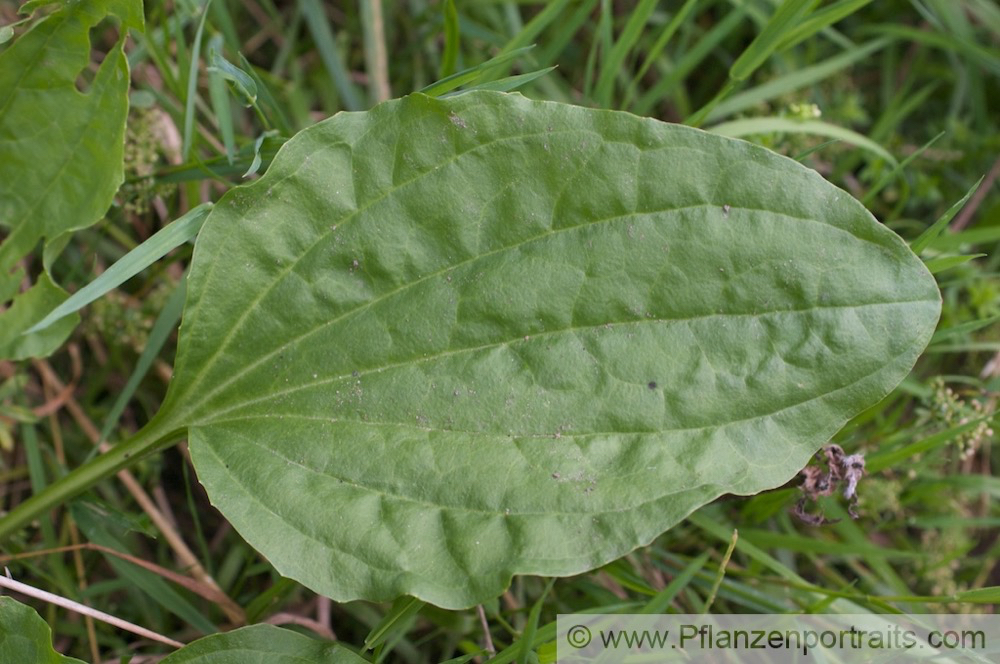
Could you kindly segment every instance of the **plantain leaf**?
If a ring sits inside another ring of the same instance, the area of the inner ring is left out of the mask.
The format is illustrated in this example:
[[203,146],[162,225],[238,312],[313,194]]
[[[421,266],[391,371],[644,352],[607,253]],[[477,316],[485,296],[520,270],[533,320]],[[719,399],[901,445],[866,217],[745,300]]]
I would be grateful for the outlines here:
[[212,500],[246,539],[285,574],[334,599],[388,600],[406,594],[449,608],[466,607],[501,593],[514,574],[572,575],[608,562],[647,542],[722,493],[753,494],[788,482],[849,418],[883,397],[905,377],[932,335],[941,305],[934,279],[906,245],[849,196],[798,163],[742,141],[616,112],[590,110],[492,92],[472,92],[442,101],[418,94],[359,113],[343,113],[302,132],[283,146],[264,178],[226,194],[207,219],[196,247],[173,382],[164,405],[143,436],[149,440],[187,428],[194,465]]
[[[60,4],[59,9],[39,21],[0,55],[0,189],[0,230],[7,234],[0,246],[0,306],[13,297],[25,274],[18,262],[44,239],[50,240],[65,232],[86,227],[102,218],[123,178],[124,134],[129,81],[128,64],[122,50],[125,29],[142,27],[142,3],[138,0],[95,0]],[[53,293],[64,299],[66,294],[49,280],[16,297],[10,311],[0,313],[0,328],[6,336],[18,336],[52,309]],[[89,30],[111,13],[121,19],[123,38],[105,57],[85,92],[77,90],[77,80],[90,61]],[[13,344],[0,344],[0,358],[18,358],[17,348],[30,347],[32,356],[48,355],[58,347],[74,327],[70,318],[60,325]],[[28,2],[20,9],[24,13],[49,2]],[[11,315],[18,308],[17,321]],[[42,301],[47,308],[36,307]]]
[[291,631],[270,625],[260,624],[202,638],[188,645],[164,659],[162,664],[364,664],[368,661],[338,644],[319,641]]
[[22,664],[83,664],[80,660],[64,656],[53,650],[51,630],[42,618],[30,607],[20,603],[9,597],[0,597],[0,661]]

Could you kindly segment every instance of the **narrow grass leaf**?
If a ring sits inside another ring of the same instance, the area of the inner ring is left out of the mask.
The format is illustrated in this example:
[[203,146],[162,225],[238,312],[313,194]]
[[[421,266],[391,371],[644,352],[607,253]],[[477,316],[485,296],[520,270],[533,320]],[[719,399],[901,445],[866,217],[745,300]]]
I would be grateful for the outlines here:
[[892,42],[890,37],[876,39],[814,65],[795,69],[789,73],[747,90],[732,95],[718,104],[706,117],[706,122],[712,122],[755,107],[762,103],[791,93],[820,82],[846,69],[852,65],[869,57]]
[[196,108],[198,76],[202,38],[212,0],[207,0],[201,11],[201,17],[199,21],[191,51],[191,57],[188,71],[185,101],[182,144],[182,158],[187,162],[193,145]]
[[699,0],[686,0],[682,6],[674,15],[657,37],[656,41],[649,49],[644,60],[632,80],[621,107],[628,108],[635,93],[652,64],[659,58],[669,42],[679,28],[687,19],[691,13],[697,6]]
[[339,95],[342,106],[347,110],[354,111],[361,110],[363,106],[360,95],[350,78],[350,73],[344,64],[339,52],[334,34],[331,29],[321,2],[317,0],[299,0],[299,4],[308,27],[324,65]]
[[840,0],[817,10],[788,32],[779,42],[776,49],[782,51],[790,48],[800,43],[811,36],[858,11],[873,1],[871,0]]
[[936,331],[931,340],[931,345],[950,339],[957,336],[964,336],[970,334],[1000,321],[1000,315],[997,315],[978,320],[971,321]]
[[[106,562],[114,569],[115,573],[141,592],[149,599],[184,621],[189,625],[203,634],[213,634],[219,630],[212,621],[161,577],[150,571],[112,555],[102,554]],[[120,533],[113,532],[115,527],[102,508],[94,504],[80,501],[71,502],[69,511],[74,521],[88,540],[96,544],[125,553],[131,553],[128,546],[121,540]]]
[[760,134],[781,133],[796,133],[817,135],[839,140],[859,147],[884,159],[894,166],[897,162],[894,157],[881,146],[863,135],[848,129],[817,120],[800,120],[778,117],[759,117],[736,120],[712,126],[707,131],[725,136],[737,138]]
[[639,614],[652,614],[656,615],[666,613],[672,602],[681,591],[685,589],[707,562],[711,556],[706,552],[695,558],[674,577],[669,584],[660,591],[639,610]]
[[538,628],[538,624],[545,600],[548,596],[554,584],[555,580],[554,578],[548,581],[544,589],[532,607],[530,611],[519,641],[521,646],[521,650],[517,660],[518,664],[529,664],[533,651],[533,646]]
[[421,93],[434,97],[442,95],[461,86],[471,83],[494,72],[500,67],[509,63],[531,50],[535,46],[531,45],[499,55],[481,64],[468,68],[429,85],[420,90]]
[[173,249],[190,240],[196,236],[212,207],[209,202],[195,208],[159,231],[115,263],[88,285],[82,288],[53,310],[24,334],[30,334],[44,330],[62,318],[79,310],[120,285],[154,263]]
[[403,597],[394,602],[390,610],[386,615],[371,631],[365,639],[364,646],[366,650],[373,650],[388,640],[395,633],[408,628],[411,620],[424,606],[425,602],[412,597]]
[[983,176],[971,187],[963,197],[949,208],[939,219],[916,238],[911,244],[911,250],[916,254],[920,255],[945,229],[947,225],[964,206],[979,187],[985,176]]
[[595,96],[600,106],[606,108],[612,106],[612,97],[614,81],[621,75],[622,66],[626,58],[635,47],[649,18],[657,6],[659,0],[640,0],[637,6],[628,13],[629,17],[624,29],[612,48],[603,61],[601,70],[595,90]]
[[185,298],[186,275],[178,284],[167,300],[153,325],[143,349],[128,380],[119,393],[105,419],[101,431],[101,441],[107,440],[132,397],[180,320]]
[[640,115],[647,115],[656,104],[660,103],[669,97],[679,83],[686,78],[706,59],[711,55],[720,44],[741,26],[747,11],[747,4],[742,4],[727,12],[722,19],[714,23],[707,33],[698,38],[690,49],[686,50],[671,68],[668,74],[664,76],[645,92],[636,102],[632,111]]
[[962,434],[972,430],[981,423],[990,421],[996,416],[991,414],[949,428],[895,450],[881,451],[869,455],[866,461],[866,470],[870,473],[875,473],[904,462],[915,455],[922,454],[951,442],[958,438]]
[[543,76],[557,68],[553,66],[539,70],[523,74],[506,77],[498,80],[481,83],[469,86],[460,91],[441,95],[444,97],[476,90],[485,90],[501,92],[509,92],[517,89]]
[[[222,138],[227,160],[232,165],[236,149],[231,107],[224,77],[216,70],[209,68],[209,74],[208,87],[213,110]],[[221,33],[211,36],[209,43],[210,60],[215,57],[218,49],[222,49],[223,39]]]
[[986,256],[988,254],[975,254],[951,256],[942,256],[929,259],[924,262],[931,274],[936,274],[966,263],[972,260]]
[[794,159],[799,162],[803,162],[808,156],[826,148],[839,142],[839,139],[832,139],[810,147],[796,155],[795,155]]
[[446,0],[442,6],[444,22],[444,47],[439,74],[439,79],[444,79],[456,72],[460,42],[459,19],[458,14],[454,0]]
[[862,199],[862,204],[868,207],[875,198],[881,191],[885,187],[895,178],[901,175],[909,165],[929,148],[946,133],[943,130],[918,149],[908,156],[896,166],[880,177],[880,178],[865,195]]
[[762,31],[751,43],[730,68],[729,75],[733,81],[742,81],[746,79],[763,64],[799,24],[801,19],[810,12],[818,0],[784,0],[769,20]]

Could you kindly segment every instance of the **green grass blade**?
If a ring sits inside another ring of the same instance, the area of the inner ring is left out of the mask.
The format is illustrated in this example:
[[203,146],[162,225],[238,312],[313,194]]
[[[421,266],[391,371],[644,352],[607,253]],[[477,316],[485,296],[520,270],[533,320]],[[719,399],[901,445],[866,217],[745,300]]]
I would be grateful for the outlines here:
[[698,39],[695,43],[676,63],[670,70],[669,74],[665,76],[640,97],[632,110],[639,115],[648,115],[654,106],[668,96],[674,88],[702,63],[719,45],[725,39],[738,28],[743,21],[747,10],[746,5],[742,5],[730,11],[706,33]]
[[476,66],[469,68],[422,88],[419,92],[436,97],[488,75],[500,67],[512,61],[531,50],[534,46],[527,46],[498,56]]
[[742,81],[746,79],[763,64],[799,24],[800,20],[809,13],[816,4],[816,0],[784,0],[769,20],[763,29],[734,63],[729,70],[730,78],[735,81]]
[[[218,127],[220,131],[225,149],[227,161],[232,165],[235,152],[235,134],[233,126],[231,107],[224,77],[218,72],[209,67],[209,78],[208,83],[210,98]],[[209,56],[210,60],[217,57],[217,51],[222,48],[223,38],[221,34],[216,34],[209,41]]]
[[988,255],[980,253],[978,254],[937,257],[926,261],[925,265],[932,274],[936,274],[952,268],[966,263],[972,260]]
[[949,428],[898,449],[876,453],[869,456],[866,460],[866,470],[870,475],[903,462],[918,454],[923,454],[935,448],[949,443],[962,434],[976,428],[980,423],[992,420],[996,414],[991,414]]
[[444,22],[444,49],[439,74],[440,80],[456,73],[460,41],[459,19],[454,0],[446,0],[442,7]]
[[642,32],[652,13],[658,4],[657,0],[641,0],[631,12],[625,27],[609,53],[602,64],[602,69],[595,90],[595,97],[600,107],[609,108],[612,104],[613,85],[620,72],[625,59],[635,46],[641,36]]
[[527,664],[531,661],[530,656],[532,652],[533,643],[538,629],[538,625],[543,604],[555,582],[554,578],[548,581],[545,588],[531,609],[520,639],[521,651],[517,659],[518,664]]
[[912,162],[922,154],[946,133],[942,131],[906,158],[891,170],[883,175],[878,181],[865,195],[862,199],[862,203],[867,207],[874,200],[878,193],[894,179],[902,173],[909,165]]
[[701,570],[709,560],[709,553],[705,552],[693,560],[678,574],[673,578],[669,584],[655,595],[638,613],[645,614],[660,614],[665,613],[679,592],[685,588]]
[[352,111],[362,110],[363,106],[360,96],[350,78],[349,73],[340,56],[333,31],[331,29],[320,0],[299,0],[299,4],[309,30],[312,35],[317,49],[331,79],[340,97],[341,105],[346,109]]
[[979,330],[1000,321],[1000,314],[979,320],[972,321],[936,331],[931,340],[931,344],[938,343],[956,336],[963,336]]
[[185,103],[183,131],[182,154],[183,159],[187,162],[192,147],[195,116],[195,105],[197,97],[197,88],[201,43],[211,1],[208,0],[202,10],[202,15],[200,19],[192,47],[190,64],[188,74]]
[[461,91],[442,96],[449,96],[475,90],[488,90],[504,92],[509,92],[525,85],[543,76],[556,69],[555,65],[543,69],[518,75],[511,76],[496,80],[470,86]]
[[869,42],[853,50],[845,52],[812,66],[801,68],[745,91],[733,95],[720,103],[708,114],[706,121],[712,122],[745,110],[753,108],[763,102],[771,100],[820,82],[862,60],[891,43],[891,38],[880,38]]
[[846,17],[858,11],[873,1],[871,0],[842,0],[818,10],[809,16],[787,34],[778,44],[777,50],[781,51],[792,47]]
[[910,247],[913,252],[919,255],[940,235],[947,225],[964,206],[978,188],[983,180],[982,176],[967,192],[964,197],[953,205],[930,227],[926,230],[911,243]]
[[396,600],[389,612],[371,631],[365,639],[364,644],[365,649],[371,650],[382,644],[396,632],[407,627],[410,621],[424,606],[426,602],[410,597],[404,597]]
[[631,82],[621,108],[628,108],[634,95],[646,73],[663,51],[680,26],[685,22],[690,14],[697,6],[697,0],[686,0],[684,4],[671,19],[650,48],[645,59]]
[[868,151],[884,159],[894,166],[897,162],[893,156],[881,146],[863,135],[848,129],[817,120],[796,120],[791,118],[771,117],[761,117],[737,120],[709,127],[708,131],[730,137],[739,138],[757,134],[780,133],[795,133],[812,134],[840,140]]
[[24,334],[29,334],[45,329],[60,319],[84,307],[120,285],[158,260],[171,250],[196,236],[211,208],[210,202],[200,205],[162,229],[111,266],[92,282],[75,293]]
[[111,409],[105,419],[101,431],[101,441],[107,440],[112,430],[119,420],[127,405],[180,320],[185,300],[186,277],[181,280],[168,299],[153,325],[146,344],[127,382],[118,395]]

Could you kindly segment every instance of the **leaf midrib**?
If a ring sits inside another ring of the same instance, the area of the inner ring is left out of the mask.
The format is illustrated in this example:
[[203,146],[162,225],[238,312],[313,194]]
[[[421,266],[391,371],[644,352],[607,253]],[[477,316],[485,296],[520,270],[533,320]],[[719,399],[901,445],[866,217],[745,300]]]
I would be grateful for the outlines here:
[[[268,401],[306,390],[343,381],[349,378],[355,379],[397,368],[417,365],[464,353],[472,353],[505,347],[518,342],[528,343],[521,334],[510,338],[479,345],[452,349],[364,369],[302,384],[276,391],[268,391],[262,397],[241,401],[231,407],[212,409],[210,417],[190,424],[195,425],[215,424],[221,422],[217,417],[254,404]],[[791,314],[796,316],[819,310],[834,310],[897,306],[931,302],[926,299],[916,299],[841,305],[819,305],[798,309],[783,309],[757,312],[713,313],[680,318],[657,318],[596,323],[591,325],[570,326],[554,330],[530,334],[530,341],[581,331],[631,325],[686,324],[714,318],[746,318],[759,319],[774,315]],[[248,370],[236,375],[230,383],[247,374]],[[206,397],[201,403],[207,406],[211,397]],[[253,367],[259,366],[262,362],[254,362]]]

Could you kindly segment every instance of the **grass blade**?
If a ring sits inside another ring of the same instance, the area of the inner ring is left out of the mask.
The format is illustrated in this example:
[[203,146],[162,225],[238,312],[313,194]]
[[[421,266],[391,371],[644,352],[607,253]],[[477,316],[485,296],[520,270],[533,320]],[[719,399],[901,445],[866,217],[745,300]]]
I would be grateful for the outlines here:
[[182,152],[183,159],[187,161],[189,157],[193,139],[193,132],[195,117],[195,105],[197,97],[197,88],[201,43],[211,0],[208,0],[202,10],[202,15],[199,22],[192,48],[190,64],[188,74],[185,105]]
[[57,307],[38,323],[23,334],[29,334],[45,329],[60,319],[75,312],[109,292],[157,261],[173,249],[196,236],[211,208],[210,202],[200,205],[162,229],[111,266],[92,282],[79,290]]
[[891,43],[891,38],[883,38],[870,41],[864,45],[826,60],[816,65],[802,68],[745,91],[735,94],[718,104],[706,117],[706,121],[711,122],[754,107],[762,103],[817,83],[841,71],[862,60]]
[[168,299],[153,325],[146,344],[136,363],[135,367],[126,384],[122,389],[105,419],[101,430],[100,443],[108,439],[112,430],[120,418],[126,406],[132,397],[181,318],[186,292],[186,278],[182,278],[178,285]]
[[760,117],[737,120],[709,127],[708,131],[730,137],[739,138],[756,134],[779,133],[798,133],[813,134],[843,141],[868,151],[884,159],[894,166],[897,164],[895,158],[881,146],[865,136],[851,130],[817,120],[806,120],[802,121],[789,118],[773,117]]
[[734,63],[731,67],[729,74],[731,79],[735,81],[743,81],[761,66],[791,33],[797,26],[801,18],[809,13],[813,7],[817,4],[816,0],[785,0],[774,13],[763,29]]
[[339,54],[335,37],[331,29],[322,6],[319,0],[298,0],[307,25],[329,75],[340,97],[340,102],[345,109],[352,111],[363,110],[363,105],[359,95]]
[[628,22],[610,52],[604,60],[595,90],[595,97],[600,107],[610,108],[614,81],[621,71],[622,66],[626,58],[637,42],[649,18],[657,4],[657,0],[641,0],[636,8],[631,11]]
[[456,72],[460,41],[459,22],[458,15],[454,0],[446,0],[442,8],[444,19],[444,49],[438,78],[444,79]]
[[933,225],[926,230],[911,243],[910,247],[913,252],[919,255],[939,236],[954,216],[958,213],[975,192],[983,180],[982,176],[968,191],[965,196],[948,209]]
[[483,63],[456,73],[446,78],[431,84],[418,91],[422,93],[436,97],[481,78],[488,76],[491,72],[521,56],[533,48],[533,46],[527,46],[498,56]]

